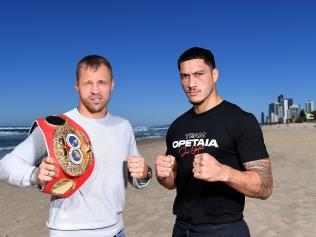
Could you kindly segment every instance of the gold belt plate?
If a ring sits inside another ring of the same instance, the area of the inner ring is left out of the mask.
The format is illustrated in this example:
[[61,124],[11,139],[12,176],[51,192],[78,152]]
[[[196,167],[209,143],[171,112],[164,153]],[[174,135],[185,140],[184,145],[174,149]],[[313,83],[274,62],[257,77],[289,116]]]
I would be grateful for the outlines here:
[[[91,161],[93,157],[92,147],[89,141],[86,137],[81,131],[77,130],[71,126],[66,122],[63,126],[58,126],[54,132],[53,139],[53,147],[56,159],[64,172],[69,175],[75,177],[82,175],[89,166]],[[67,141],[69,135],[78,138],[79,142],[78,147],[70,147]],[[75,156],[80,156],[80,162],[74,162],[70,157],[75,150]]]

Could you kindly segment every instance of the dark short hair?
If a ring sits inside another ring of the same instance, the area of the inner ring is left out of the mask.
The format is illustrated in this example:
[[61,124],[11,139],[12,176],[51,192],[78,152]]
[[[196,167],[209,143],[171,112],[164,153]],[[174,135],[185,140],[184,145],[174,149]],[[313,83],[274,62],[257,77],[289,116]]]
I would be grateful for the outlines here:
[[216,67],[215,61],[213,53],[209,50],[202,48],[197,47],[193,47],[189,49],[182,53],[178,60],[178,68],[180,71],[180,65],[182,62],[194,59],[203,59],[205,64],[209,65],[212,68],[210,69],[215,69]]
[[107,67],[111,74],[111,78],[113,77],[112,68],[110,62],[105,58],[101,56],[97,55],[88,55],[80,60],[77,66],[76,73],[76,77],[77,81],[79,81],[80,71],[81,68],[84,67],[94,69],[92,70],[97,71],[101,65],[103,65]]

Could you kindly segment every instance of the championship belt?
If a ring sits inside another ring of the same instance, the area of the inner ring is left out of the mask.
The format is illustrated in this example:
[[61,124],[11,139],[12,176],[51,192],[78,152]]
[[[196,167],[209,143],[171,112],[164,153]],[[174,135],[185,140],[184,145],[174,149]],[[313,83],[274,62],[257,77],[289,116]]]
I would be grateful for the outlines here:
[[49,116],[45,118],[37,119],[32,126],[31,133],[36,126],[38,126],[44,135],[48,156],[54,160],[55,167],[58,171],[58,177],[54,178],[43,186],[41,191],[47,193],[63,198],[68,197],[76,191],[89,177],[93,170],[95,162],[90,140],[86,132],[76,123],[68,117],[64,115],[59,115],[57,116]]

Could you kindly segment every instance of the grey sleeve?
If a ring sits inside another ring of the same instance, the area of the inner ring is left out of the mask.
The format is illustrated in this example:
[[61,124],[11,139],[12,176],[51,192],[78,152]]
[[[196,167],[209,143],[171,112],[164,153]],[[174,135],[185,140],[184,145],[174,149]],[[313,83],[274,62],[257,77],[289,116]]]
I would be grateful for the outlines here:
[[10,153],[9,153],[0,160],[0,180],[3,180],[13,185],[22,187],[31,186],[32,184],[31,179],[34,179],[34,174],[37,167],[40,163],[43,157],[47,155],[46,144],[41,130],[37,126],[31,134]]

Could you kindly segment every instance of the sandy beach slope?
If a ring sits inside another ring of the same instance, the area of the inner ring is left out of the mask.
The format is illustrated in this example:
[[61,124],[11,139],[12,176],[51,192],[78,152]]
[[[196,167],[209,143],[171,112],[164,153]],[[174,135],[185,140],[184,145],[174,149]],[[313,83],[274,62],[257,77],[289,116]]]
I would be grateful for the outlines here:
[[[316,124],[290,124],[289,126],[283,125],[263,126],[263,131],[267,147],[272,161],[274,180],[274,193],[269,199],[264,201],[247,198],[246,202],[245,217],[253,237],[312,237],[316,236],[316,186]],[[149,188],[142,190],[137,190],[130,186],[128,187],[127,200],[125,212],[126,236],[131,237],[170,237],[175,217],[172,214],[172,208],[175,191],[168,191],[161,187],[154,178]],[[49,196],[41,193],[32,188],[15,188],[0,181],[0,237],[22,237],[47,236],[46,222],[48,210]],[[138,142],[140,151],[148,160],[151,166],[154,167],[154,156],[165,153],[165,144],[163,139],[152,139]]]

